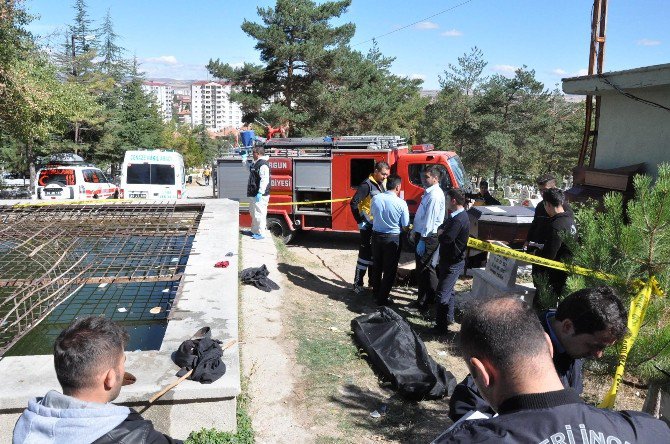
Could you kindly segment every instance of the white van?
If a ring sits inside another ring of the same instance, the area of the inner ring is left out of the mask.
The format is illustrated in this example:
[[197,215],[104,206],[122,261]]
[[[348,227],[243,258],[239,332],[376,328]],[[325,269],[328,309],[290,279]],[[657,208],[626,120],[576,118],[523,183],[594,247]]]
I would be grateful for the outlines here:
[[38,171],[34,197],[38,200],[81,200],[111,198],[116,198],[120,195],[117,187],[101,170],[92,165],[81,162],[73,162],[67,165],[50,164]]
[[121,170],[120,185],[120,197],[130,199],[181,199],[186,198],[186,181],[183,157],[178,153],[170,151],[156,150],[141,150],[139,151],[126,151]]

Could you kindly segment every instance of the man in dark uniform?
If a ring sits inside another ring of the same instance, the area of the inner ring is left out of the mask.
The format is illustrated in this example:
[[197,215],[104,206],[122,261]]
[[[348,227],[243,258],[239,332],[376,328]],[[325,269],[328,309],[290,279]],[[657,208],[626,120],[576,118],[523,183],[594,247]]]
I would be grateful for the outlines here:
[[360,241],[359,250],[354,280],[353,289],[356,294],[361,294],[365,291],[364,288],[363,280],[367,270],[372,264],[372,251],[371,247],[372,225],[373,220],[371,212],[371,203],[373,196],[386,192],[385,183],[386,179],[390,173],[390,166],[385,162],[381,161],[376,163],[372,174],[364,181],[363,181],[350,201],[350,207],[354,218],[358,224],[360,235]]
[[439,248],[439,256],[437,298],[438,302],[436,314],[436,323],[432,333],[439,334],[448,334],[448,326],[454,322],[455,298],[454,287],[465,266],[465,252],[469,235],[469,218],[464,209],[466,199],[462,190],[451,188],[447,193],[448,208],[451,212],[442,225],[438,230]]
[[497,298],[484,301],[469,307],[462,320],[460,338],[462,355],[483,397],[492,405],[498,416],[488,419],[459,421],[433,442],[440,443],[488,442],[553,444],[558,443],[580,444],[598,442],[636,444],[670,442],[670,430],[665,423],[641,412],[603,410],[584,403],[573,390],[564,388],[552,362],[552,346],[536,315],[527,305],[517,298]]
[[[563,261],[571,256],[571,252],[569,247],[565,242],[564,237],[569,236],[575,237],[577,232],[572,213],[565,211],[563,206],[565,200],[564,193],[560,190],[556,188],[551,188],[543,191],[543,204],[545,211],[549,217],[545,230],[544,239],[544,244],[537,254],[542,257],[557,261]],[[564,290],[568,274],[564,271],[549,268],[545,268],[543,272],[546,277],[549,289],[554,295],[560,295]]]
[[[536,205],[534,217],[528,232],[527,239],[525,246],[529,253],[537,254],[546,241],[548,228],[550,217],[547,213],[544,206],[544,200]],[[539,176],[536,180],[536,184],[538,189],[541,194],[546,190],[556,188],[556,180],[554,176],[550,174],[546,174]],[[540,288],[540,281],[548,279],[547,274],[547,268],[537,265],[532,265],[532,271],[533,281],[536,289]],[[563,202],[563,207],[564,211],[569,214],[573,214],[572,209],[567,202]],[[536,297],[533,303],[537,306],[540,298]]]
[[465,197],[467,197],[475,200],[475,202],[479,201],[482,202],[483,200],[483,204],[487,206],[492,205],[501,205],[501,202],[491,195],[489,191],[488,182],[484,180],[482,180],[479,187],[480,191],[476,194],[470,194]]
[[[613,288],[606,286],[591,288],[586,288],[573,293],[560,302],[557,309],[544,311],[539,316],[540,323],[552,342],[554,367],[564,387],[573,389],[577,394],[582,394],[583,388],[582,367],[584,358],[601,359],[605,347],[621,340],[625,336],[627,321],[627,312]],[[455,389],[450,399],[449,417],[455,422],[469,412],[475,410],[485,413],[494,414],[492,408],[481,396],[471,375],[468,375]]]

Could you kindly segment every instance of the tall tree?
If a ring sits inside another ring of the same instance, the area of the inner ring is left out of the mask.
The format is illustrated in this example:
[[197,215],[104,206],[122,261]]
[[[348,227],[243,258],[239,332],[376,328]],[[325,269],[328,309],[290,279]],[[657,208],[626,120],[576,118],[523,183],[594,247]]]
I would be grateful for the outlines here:
[[131,80],[122,86],[119,98],[118,108],[114,110],[105,125],[105,134],[99,145],[96,155],[97,159],[111,163],[113,172],[116,171],[123,158],[125,151],[134,149],[145,148],[153,149],[164,145],[164,131],[165,127],[153,97],[142,90],[142,75],[139,71],[137,60],[134,59],[131,72]]
[[241,93],[231,95],[233,99],[241,103],[245,116],[245,121],[250,122],[267,106],[264,114],[270,122],[288,122],[299,134],[311,118],[310,103],[320,86],[328,83],[338,51],[344,49],[354,34],[355,26],[349,23],[333,27],[329,21],[342,15],[351,4],[351,0],[328,1],[318,5],[313,0],[277,0],[275,7],[257,8],[262,24],[251,22],[245,19],[242,25],[242,30],[257,41],[256,48],[264,65],[248,65],[235,69],[219,60],[210,60],[207,68],[214,77],[236,81],[243,85]]
[[108,9],[104,18],[102,26],[100,30],[101,34],[101,43],[99,53],[99,68],[101,72],[113,78],[116,82],[120,82],[129,71],[129,67],[127,62],[124,58],[125,49],[116,43],[120,36],[115,33],[110,9]]

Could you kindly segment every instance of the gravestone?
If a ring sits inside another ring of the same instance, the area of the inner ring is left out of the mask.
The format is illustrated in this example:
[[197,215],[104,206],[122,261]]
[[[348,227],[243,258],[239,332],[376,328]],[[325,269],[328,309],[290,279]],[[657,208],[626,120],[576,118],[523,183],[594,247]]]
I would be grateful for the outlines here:
[[[535,290],[532,284],[516,284],[518,265],[518,261],[501,256],[489,253],[486,268],[472,269],[473,282],[469,297],[474,298],[478,298],[507,295],[517,295],[527,303],[531,305]],[[505,246],[502,242],[491,242],[498,245]]]

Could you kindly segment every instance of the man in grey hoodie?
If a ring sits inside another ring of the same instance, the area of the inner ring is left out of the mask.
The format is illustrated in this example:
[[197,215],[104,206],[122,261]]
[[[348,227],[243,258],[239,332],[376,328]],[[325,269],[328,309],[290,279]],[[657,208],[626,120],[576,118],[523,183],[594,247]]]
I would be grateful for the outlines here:
[[75,321],[60,334],[54,343],[54,361],[57,377],[64,394],[51,390],[42,398],[31,399],[27,408],[16,423],[13,435],[13,444],[52,443],[92,443],[99,444],[125,442],[129,443],[172,444],[180,442],[156,431],[150,421],[144,419],[131,408],[110,404],[119,394],[122,386],[134,382],[134,378],[125,372],[125,359],[124,348],[129,337],[123,328],[103,317],[88,317]]

